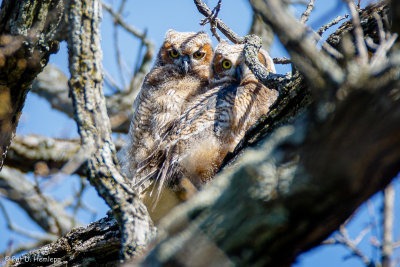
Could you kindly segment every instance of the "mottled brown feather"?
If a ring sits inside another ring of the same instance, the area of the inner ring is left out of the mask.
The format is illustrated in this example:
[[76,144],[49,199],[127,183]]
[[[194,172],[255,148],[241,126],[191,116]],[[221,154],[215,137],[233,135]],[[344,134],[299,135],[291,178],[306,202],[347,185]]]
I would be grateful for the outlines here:
[[[212,62],[213,75],[211,76],[209,88],[206,92],[195,97],[186,111],[177,119],[169,124],[166,134],[157,145],[153,154],[141,163],[139,174],[151,173],[161,185],[165,183],[170,190],[179,192],[184,188],[182,181],[190,181],[196,188],[200,188],[215,175],[227,153],[233,151],[248,129],[264,114],[268,113],[269,109],[276,99],[278,94],[276,90],[268,88],[261,84],[247,67],[244,62],[242,53],[244,45],[230,45],[222,41],[217,47]],[[260,60],[269,70],[275,72],[272,60],[265,51],[260,51]],[[232,64],[232,69],[225,69],[221,67],[222,60],[230,60]],[[241,77],[237,77],[237,68],[241,69]],[[142,175],[143,179],[146,179],[146,175]]]

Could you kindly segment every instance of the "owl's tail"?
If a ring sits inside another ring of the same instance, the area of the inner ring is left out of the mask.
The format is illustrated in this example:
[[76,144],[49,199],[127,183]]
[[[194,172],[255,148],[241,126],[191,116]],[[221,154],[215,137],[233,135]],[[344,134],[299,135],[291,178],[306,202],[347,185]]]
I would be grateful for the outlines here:
[[153,198],[152,205],[153,210],[159,199],[163,187],[166,181],[168,182],[173,175],[174,177],[174,167],[178,161],[178,159],[175,152],[176,148],[175,142],[169,142],[165,141],[160,143],[154,151],[143,161],[139,165],[135,173],[135,177],[136,183],[134,186],[136,191],[140,194],[142,193],[154,184],[153,188],[151,189],[150,196]]
[[[164,186],[167,186],[166,182],[169,182],[171,177],[172,177],[174,170],[174,166],[177,161],[173,153],[174,147],[170,148],[172,149],[167,150],[165,157],[159,169],[156,177],[154,182],[158,185],[154,187],[153,187],[152,191],[150,195],[151,196],[153,197],[152,206],[153,211],[157,204]],[[157,192],[154,192],[156,188],[157,188]]]

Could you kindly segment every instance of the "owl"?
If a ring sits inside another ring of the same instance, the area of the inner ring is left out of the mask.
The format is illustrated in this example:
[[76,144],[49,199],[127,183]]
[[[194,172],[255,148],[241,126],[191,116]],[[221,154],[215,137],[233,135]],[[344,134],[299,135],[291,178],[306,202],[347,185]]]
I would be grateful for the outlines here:
[[[173,191],[177,197],[170,204],[176,203],[187,198],[214,176],[220,167],[227,153],[233,151],[246,132],[262,115],[267,113],[277,98],[278,94],[276,90],[268,88],[260,83],[244,62],[243,51],[244,45],[230,45],[225,41],[221,41],[216,48],[212,63],[212,72],[208,91],[196,97],[186,111],[177,119],[170,124],[169,129],[156,149],[146,160],[139,164],[137,176],[141,183],[152,179],[153,185],[146,189],[149,195],[154,194],[153,199],[157,199],[158,194],[166,192],[171,197]],[[258,57],[270,72],[275,73],[275,68],[272,60],[266,51],[260,50]],[[165,210],[166,200],[162,200],[162,205]]]
[[122,171],[134,180],[134,174],[138,164],[148,157],[153,150],[155,145],[160,139],[165,127],[172,121],[180,116],[194,97],[204,92],[208,85],[210,73],[210,64],[213,57],[213,50],[210,37],[204,32],[178,32],[170,29],[166,34],[165,39],[158,53],[158,55],[153,67],[144,79],[142,86],[134,102],[133,107],[134,112],[130,127],[128,145],[118,154],[121,165]]

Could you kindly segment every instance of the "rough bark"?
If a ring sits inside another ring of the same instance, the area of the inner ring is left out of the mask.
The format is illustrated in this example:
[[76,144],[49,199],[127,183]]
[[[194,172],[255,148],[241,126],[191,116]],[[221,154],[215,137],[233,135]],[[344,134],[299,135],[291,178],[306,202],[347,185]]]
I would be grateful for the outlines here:
[[103,92],[102,75],[102,52],[100,46],[100,38],[101,2],[97,0],[82,1],[78,0],[71,0],[68,7],[69,33],[68,41],[69,51],[69,65],[71,76],[69,83],[71,90],[71,95],[78,129],[82,142],[81,152],[82,162],[88,160],[88,178],[99,194],[111,208],[119,223],[122,233],[122,249],[121,254],[122,258],[128,258],[140,253],[154,233],[154,227],[145,207],[132,191],[133,187],[130,182],[120,171],[116,156],[116,150],[111,138],[111,130],[106,108],[105,99]]
[[[399,77],[399,57],[395,50],[387,66],[377,73],[365,71],[363,78],[351,69],[352,60],[343,62],[315,49],[312,40],[304,38],[304,26],[297,26],[290,29],[280,22],[294,23],[287,13],[282,11],[280,1],[250,1],[266,22],[270,22],[271,26],[288,49],[299,72],[292,77],[282,77],[279,102],[261,122],[248,132],[245,139],[230,157],[234,157],[245,147],[257,144],[267,136],[266,141],[256,149],[244,152],[236,164],[228,167],[206,188],[189,201],[178,207],[161,221],[155,246],[141,264],[155,266],[163,265],[220,266],[242,265],[271,266],[287,266],[302,252],[318,244],[337,228],[363,202],[376,192],[384,188],[400,170],[400,111],[398,83]],[[108,242],[104,233],[90,231],[91,227],[74,230],[61,239],[39,250],[29,253],[29,257],[50,255],[52,259],[61,258],[63,263],[85,264],[85,257],[68,257],[69,244],[81,244],[86,240],[96,240],[96,250],[90,250],[90,260],[97,259],[102,263],[116,264],[118,242]],[[105,192],[121,189],[111,178],[97,174],[92,168],[91,180],[111,205],[116,202]],[[377,36],[376,23],[369,8],[362,21],[363,29],[371,29],[371,37]],[[341,41],[352,28],[351,23],[346,23],[329,39],[338,41],[336,47],[342,47]],[[93,141],[95,134],[89,132],[90,127],[81,128],[83,137]],[[104,158],[94,153],[92,162],[105,162]],[[83,117],[85,126],[93,126],[89,115]],[[111,252],[108,261],[101,257],[108,248]],[[88,92],[89,88],[84,91],[76,91],[75,101],[79,102],[79,92]],[[98,222],[103,230],[109,219]],[[373,7],[379,12],[385,7],[380,5]],[[291,35],[286,32],[294,29],[296,34]],[[267,10],[261,6],[266,3],[270,5]],[[272,20],[275,15],[281,22]],[[93,144],[103,144],[98,139]],[[118,231],[109,229],[110,234]],[[266,77],[265,82],[272,82]],[[280,127],[284,122],[288,125]]]
[[9,265],[26,266],[45,266],[49,265],[56,266],[100,266],[98,265],[112,266],[117,265],[119,261],[119,253],[121,246],[121,238],[118,224],[116,220],[111,217],[107,217],[90,224],[84,228],[82,227],[76,228],[55,242],[17,258],[13,261],[8,262]]
[[6,154],[7,150],[17,125],[25,99],[25,97],[31,86],[32,82],[35,77],[47,64],[50,54],[57,52],[58,48],[58,43],[56,33],[63,20],[63,1],[57,0],[51,0],[41,1],[33,0],[29,1],[17,0],[4,0],[1,5],[0,22],[0,113],[0,169]]

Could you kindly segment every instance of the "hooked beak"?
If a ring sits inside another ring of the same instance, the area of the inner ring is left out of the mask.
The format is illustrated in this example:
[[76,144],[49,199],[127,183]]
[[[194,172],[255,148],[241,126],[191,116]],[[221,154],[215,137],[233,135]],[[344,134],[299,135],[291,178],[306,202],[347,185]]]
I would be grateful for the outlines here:
[[242,67],[240,66],[236,68],[235,73],[235,77],[238,83],[240,83],[242,79],[242,73],[243,75]]
[[187,56],[182,57],[182,70],[186,76],[187,73],[188,75],[188,73],[190,69],[190,60],[189,56],[185,55]]

